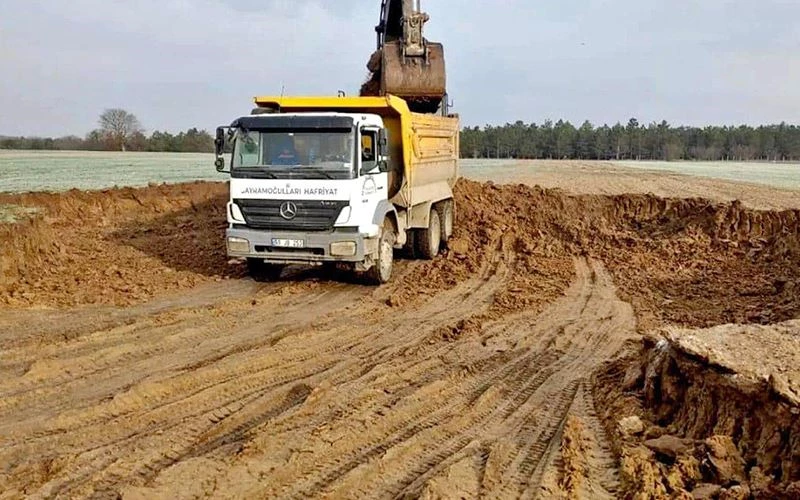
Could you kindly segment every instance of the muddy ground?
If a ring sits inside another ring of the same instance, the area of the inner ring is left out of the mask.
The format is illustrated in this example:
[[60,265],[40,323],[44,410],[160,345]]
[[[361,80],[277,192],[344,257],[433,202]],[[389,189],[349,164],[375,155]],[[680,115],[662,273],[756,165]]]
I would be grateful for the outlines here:
[[[376,290],[346,276],[293,267],[276,283],[256,283],[245,277],[241,265],[227,262],[223,248],[225,185],[205,183],[55,194],[1,195],[0,204],[39,208],[33,216],[0,231],[0,498],[29,497],[192,498],[196,497],[613,498],[796,498],[800,482],[800,436],[794,367],[800,365],[796,319],[800,310],[800,211],[755,211],[739,203],[636,195],[581,195],[520,185],[499,186],[462,180],[457,187],[458,223],[449,251],[433,262],[399,261],[394,282]],[[779,346],[780,357],[768,349],[741,349],[738,335]],[[742,330],[712,328],[727,323],[751,326]]]

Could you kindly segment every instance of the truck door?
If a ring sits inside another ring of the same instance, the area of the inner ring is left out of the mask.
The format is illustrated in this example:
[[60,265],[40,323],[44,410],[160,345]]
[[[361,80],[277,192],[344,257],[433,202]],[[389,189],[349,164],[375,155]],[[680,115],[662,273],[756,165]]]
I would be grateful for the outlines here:
[[360,173],[363,180],[361,198],[362,209],[365,217],[371,220],[380,202],[388,199],[388,175],[385,168],[381,168],[382,163],[382,147],[379,141],[379,128],[361,128],[359,140],[360,150]]

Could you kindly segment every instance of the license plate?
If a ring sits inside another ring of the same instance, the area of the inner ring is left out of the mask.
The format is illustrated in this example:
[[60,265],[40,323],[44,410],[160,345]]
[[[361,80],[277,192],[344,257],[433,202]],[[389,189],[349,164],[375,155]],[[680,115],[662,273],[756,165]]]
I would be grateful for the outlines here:
[[272,246],[276,247],[289,248],[304,248],[305,244],[304,240],[292,239],[272,239]]

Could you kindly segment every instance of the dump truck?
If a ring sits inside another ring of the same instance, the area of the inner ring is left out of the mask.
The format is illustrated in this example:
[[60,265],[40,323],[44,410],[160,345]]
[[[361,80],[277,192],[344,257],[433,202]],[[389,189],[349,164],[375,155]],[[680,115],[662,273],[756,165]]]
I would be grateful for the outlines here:
[[[456,209],[453,192],[458,175],[459,116],[411,112],[405,99],[391,95],[377,97],[256,97],[254,111],[216,130],[217,170],[230,172],[230,199],[227,205],[227,255],[245,260],[252,275],[261,280],[276,279],[288,264],[333,266],[363,273],[372,284],[383,284],[391,279],[395,250],[405,249],[410,256],[432,260],[452,235]],[[231,148],[229,168],[224,155],[227,148]]]

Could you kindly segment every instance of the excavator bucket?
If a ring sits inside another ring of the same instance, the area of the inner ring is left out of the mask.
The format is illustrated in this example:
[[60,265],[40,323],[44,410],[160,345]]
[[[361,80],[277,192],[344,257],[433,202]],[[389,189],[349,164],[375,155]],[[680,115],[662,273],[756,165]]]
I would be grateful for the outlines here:
[[402,42],[397,42],[386,42],[383,48],[380,72],[381,94],[392,94],[403,98],[412,103],[413,107],[424,107],[427,112],[435,112],[446,95],[446,74],[443,44],[427,42],[427,57],[404,57]]
[[446,112],[446,77],[444,51],[442,44],[428,41],[424,36],[424,25],[429,19],[428,14],[421,11],[419,0],[382,0],[380,21],[375,29],[377,36],[377,49],[370,58],[367,67],[370,72],[370,77],[362,86],[360,92],[362,96],[375,96],[394,95],[404,99],[412,111],[422,113],[435,113],[440,110]]

